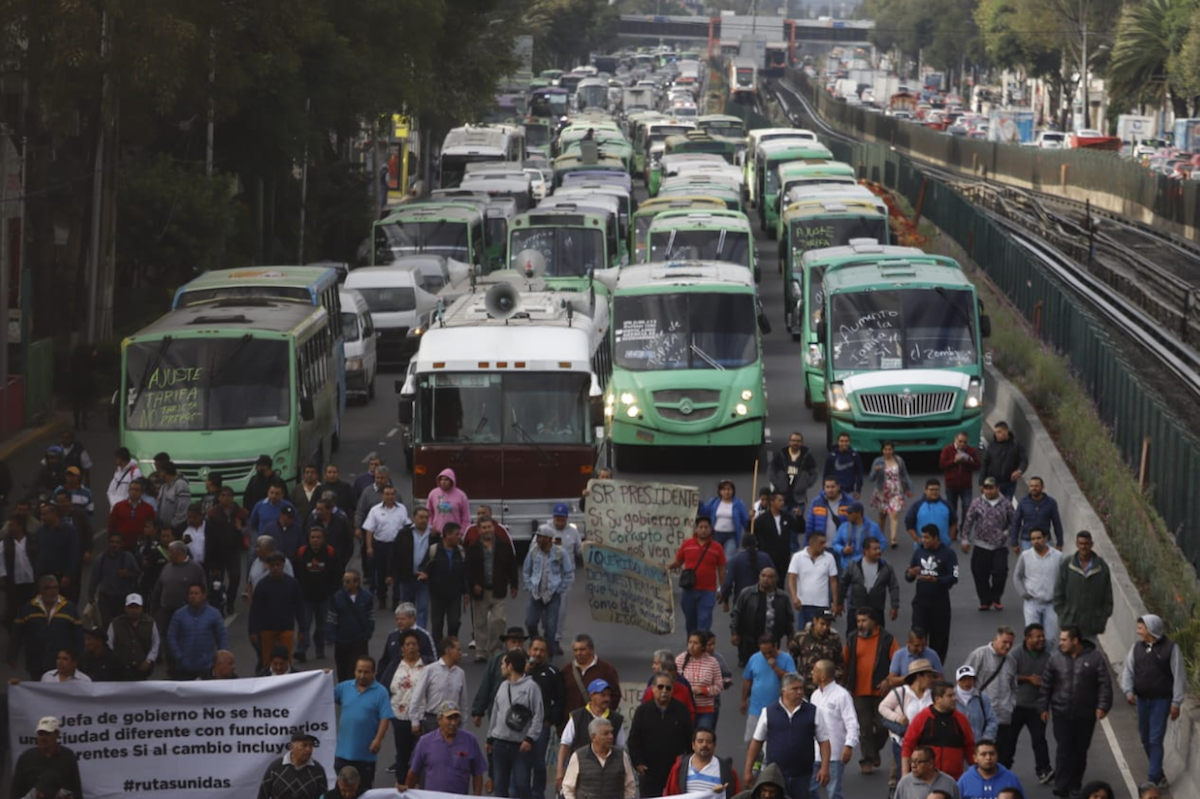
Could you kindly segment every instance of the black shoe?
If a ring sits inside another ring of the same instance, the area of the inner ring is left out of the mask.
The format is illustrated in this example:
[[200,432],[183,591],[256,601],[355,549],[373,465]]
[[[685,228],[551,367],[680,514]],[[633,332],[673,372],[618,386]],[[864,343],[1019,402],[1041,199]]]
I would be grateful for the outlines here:
[[1047,785],[1054,779],[1055,771],[1052,767],[1042,772],[1037,773],[1037,779],[1040,784]]
[[391,765],[387,767],[386,772],[389,773],[395,773],[396,769],[395,765]]
[[294,655],[294,661],[298,663],[307,663],[307,657],[304,652],[296,652]]

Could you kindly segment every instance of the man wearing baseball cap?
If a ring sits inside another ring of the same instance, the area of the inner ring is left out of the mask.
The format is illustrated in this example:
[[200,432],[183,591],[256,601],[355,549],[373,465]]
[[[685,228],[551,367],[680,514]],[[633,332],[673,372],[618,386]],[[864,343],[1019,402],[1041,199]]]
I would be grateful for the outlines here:
[[137,593],[131,593],[126,596],[124,613],[114,618],[108,628],[107,639],[114,658],[123,672],[123,679],[129,681],[144,680],[149,678],[158,659],[161,641],[158,628],[151,617],[145,614],[143,597]]
[[14,766],[12,786],[9,796],[23,797],[37,786],[44,777],[54,778],[62,788],[73,792],[73,796],[82,797],[81,781],[75,753],[59,744],[60,721],[55,717],[47,716],[39,720],[36,729],[36,745],[22,753]]
[[531,636],[537,636],[539,624],[544,628],[546,640],[552,648],[552,655],[562,655],[561,646],[555,642],[559,628],[560,607],[574,579],[575,567],[573,559],[562,546],[555,543],[555,529],[550,525],[542,525],[537,530],[534,545],[530,547],[523,565],[523,584],[529,595],[525,618],[525,626]]
[[462,716],[458,703],[444,700],[437,708],[438,728],[421,737],[413,751],[409,769],[403,782],[397,779],[396,790],[401,792],[422,784],[425,790],[461,795],[482,793],[483,776],[488,770],[487,760],[474,735],[460,731]]
[[[583,565],[582,538],[576,525],[569,522],[570,508],[565,502],[559,502],[553,506],[551,521],[541,527],[549,527],[553,532],[554,542],[559,545],[575,565],[577,569]],[[569,592],[563,592],[560,602],[558,624],[554,638],[550,643],[557,649],[561,647],[562,632],[567,627]]]
[[258,799],[320,799],[329,785],[325,770],[313,757],[314,746],[319,746],[319,740],[312,734],[302,731],[298,731],[292,734],[288,750],[279,760],[273,761],[267,769],[260,784]]
[[612,685],[602,679],[594,679],[587,686],[589,698],[588,704],[570,713],[560,739],[560,743],[556,777],[557,784],[560,791],[570,758],[576,751],[589,745],[590,741],[589,725],[593,719],[602,718],[610,721],[616,734],[615,744],[623,749],[626,744],[626,734],[623,717],[619,712],[610,709]]

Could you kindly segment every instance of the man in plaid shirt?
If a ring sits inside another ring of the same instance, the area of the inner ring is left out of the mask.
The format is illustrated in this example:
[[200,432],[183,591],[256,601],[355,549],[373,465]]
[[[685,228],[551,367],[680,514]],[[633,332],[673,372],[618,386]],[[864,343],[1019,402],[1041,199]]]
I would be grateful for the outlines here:
[[328,787],[325,769],[312,758],[314,746],[320,744],[316,736],[303,732],[297,732],[292,735],[289,751],[269,766],[263,777],[258,794],[258,799],[321,799]]

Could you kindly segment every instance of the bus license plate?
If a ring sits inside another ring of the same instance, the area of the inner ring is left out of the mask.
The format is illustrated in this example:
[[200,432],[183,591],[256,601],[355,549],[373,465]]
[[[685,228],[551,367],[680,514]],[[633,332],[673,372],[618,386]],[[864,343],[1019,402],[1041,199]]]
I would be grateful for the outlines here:
[[647,442],[648,443],[653,443],[655,437],[653,433],[645,430],[640,429],[636,431],[635,436],[638,440]]

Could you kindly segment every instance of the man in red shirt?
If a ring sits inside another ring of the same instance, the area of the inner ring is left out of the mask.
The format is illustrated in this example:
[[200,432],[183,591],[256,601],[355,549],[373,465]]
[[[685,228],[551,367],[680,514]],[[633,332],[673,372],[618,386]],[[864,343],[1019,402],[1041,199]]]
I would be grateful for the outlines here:
[[910,771],[910,758],[917,747],[929,747],[935,752],[935,767],[958,781],[967,766],[975,763],[975,740],[968,720],[956,707],[956,686],[947,682],[938,682],[932,688],[933,704],[921,711],[911,720],[902,742],[902,771],[906,776]]
[[679,549],[675,559],[667,568],[674,570],[683,569],[678,580],[682,590],[681,602],[685,618],[687,635],[700,630],[711,630],[713,610],[716,602],[718,588],[725,580],[726,559],[723,547],[714,544],[711,519],[704,516],[697,516],[693,538],[684,541]]
[[128,488],[128,498],[117,502],[111,509],[107,528],[110,533],[119,532],[122,537],[123,547],[126,551],[134,552],[143,534],[146,521],[155,518],[155,511],[143,498],[144,484],[138,480],[132,480]]

